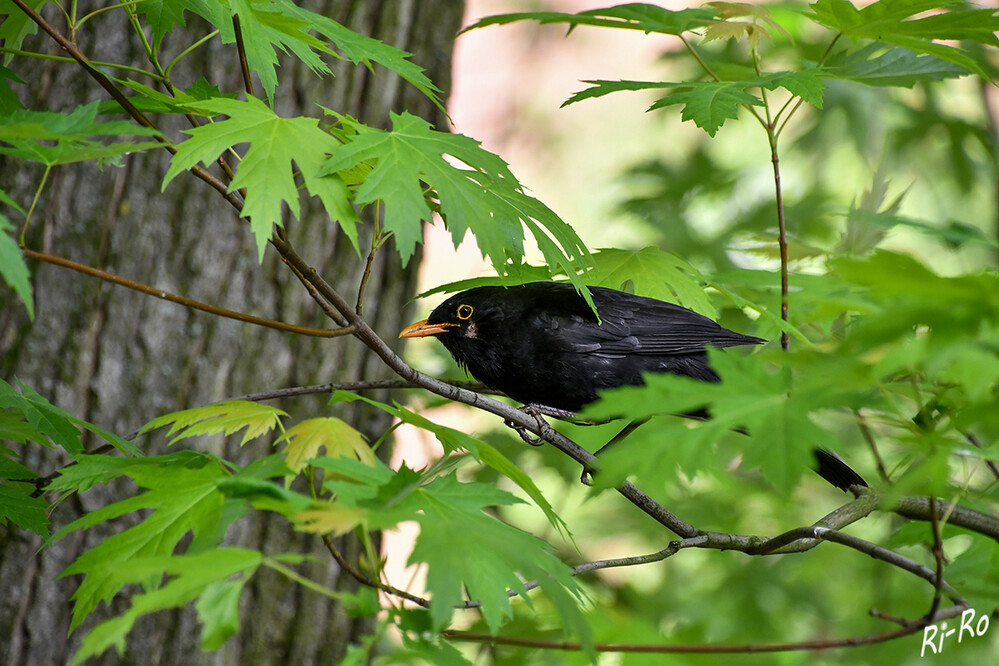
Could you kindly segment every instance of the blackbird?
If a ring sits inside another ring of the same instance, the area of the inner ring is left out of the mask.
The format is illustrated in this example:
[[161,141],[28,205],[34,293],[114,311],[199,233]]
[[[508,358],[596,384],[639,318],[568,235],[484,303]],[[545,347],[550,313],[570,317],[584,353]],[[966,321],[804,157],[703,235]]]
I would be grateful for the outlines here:
[[[458,364],[491,389],[497,390],[524,404],[574,413],[597,398],[599,390],[643,383],[642,372],[667,372],[712,382],[720,380],[709,365],[705,348],[763,344],[766,340],[728,330],[709,318],[674,304],[603,287],[588,287],[601,320],[570,283],[536,282],[512,287],[478,287],[453,295],[433,310],[429,317],[402,330],[400,338],[435,336],[447,348]],[[845,491],[851,484],[867,485],[861,477],[832,452],[816,449],[819,475]]]

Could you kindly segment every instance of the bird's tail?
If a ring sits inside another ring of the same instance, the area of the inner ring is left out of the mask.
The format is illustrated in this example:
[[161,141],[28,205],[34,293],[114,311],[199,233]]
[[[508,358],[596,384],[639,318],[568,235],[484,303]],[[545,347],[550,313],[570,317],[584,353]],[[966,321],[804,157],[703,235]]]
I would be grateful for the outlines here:
[[817,461],[816,472],[824,479],[832,485],[846,492],[854,485],[867,487],[868,483],[840,457],[830,450],[815,448],[813,452]]

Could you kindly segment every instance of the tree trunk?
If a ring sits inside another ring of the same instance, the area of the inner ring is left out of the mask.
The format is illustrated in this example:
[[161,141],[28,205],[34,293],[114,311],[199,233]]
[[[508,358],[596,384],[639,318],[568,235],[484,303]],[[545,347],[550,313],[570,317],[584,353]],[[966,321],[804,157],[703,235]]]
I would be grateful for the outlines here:
[[[23,380],[57,405],[126,437],[155,415],[254,392],[290,386],[388,377],[386,369],[353,338],[305,338],[207,315],[46,264],[33,265],[37,319],[30,323],[8,289],[0,290],[0,377]],[[329,328],[330,323],[271,250],[259,266],[249,228],[217,193],[194,178],[179,176],[162,195],[158,192],[169,160],[164,150],[127,157],[122,166],[99,169],[92,164],[59,168],[51,176],[29,231],[28,246],[221,307],[298,324]],[[267,571],[258,574],[243,594],[240,632],[215,654],[199,652],[200,632],[194,609],[145,617],[131,632],[125,654],[106,653],[98,663],[187,664],[328,664],[340,661],[349,645],[371,630],[371,620],[349,617],[338,604]],[[100,529],[72,535],[41,551],[41,538],[9,526],[0,529],[0,662],[11,665],[65,663],[77,648],[82,631],[127,607],[129,600],[116,600],[67,638],[74,579],[56,577],[74,558],[101,541]],[[384,127],[390,110],[408,109],[444,127],[444,115],[410,86],[388,73],[335,61],[335,78],[318,81],[303,65],[283,62],[276,106],[281,114],[317,114],[318,103]],[[444,91],[449,87],[451,45],[461,22],[462,3],[454,0],[356,0],[309,7],[359,31],[414,53],[414,59]],[[300,221],[288,220],[289,237],[306,259],[345,294],[356,293],[364,263],[334,224],[310,201]],[[325,585],[342,590],[356,589],[356,581],[341,573],[316,536],[296,534],[280,517],[252,516],[235,523],[227,541],[268,552],[314,552],[318,561],[301,567],[302,572]],[[414,296],[416,259],[404,269],[390,249],[377,254],[366,292],[365,313],[373,327],[389,339],[409,320],[406,303]],[[29,81],[30,108],[65,110],[104,93],[74,65],[50,61],[14,62],[14,70]],[[80,47],[93,58],[142,64],[142,52],[119,11],[100,18],[99,35],[80,33]],[[235,51],[215,41],[194,57],[203,71],[174,72],[172,78],[184,88],[203,74],[234,92],[242,87]],[[59,504],[52,516],[54,531],[83,513],[136,492],[130,483],[94,489]],[[22,203],[29,201],[40,172],[0,161],[0,186]],[[353,403],[336,411],[370,436],[379,437],[390,424],[382,414]],[[239,450],[233,441],[191,440],[176,446],[206,446],[242,464],[269,451],[260,441]],[[71,462],[65,456],[33,446],[27,464],[45,475]],[[321,397],[294,399],[280,405],[296,419],[330,411]],[[150,454],[163,452],[163,437],[147,437],[137,443]],[[357,560],[357,543],[349,538],[339,545],[348,558]],[[50,5],[46,14],[57,26],[64,25]],[[28,44],[39,45],[45,36],[36,34]]]

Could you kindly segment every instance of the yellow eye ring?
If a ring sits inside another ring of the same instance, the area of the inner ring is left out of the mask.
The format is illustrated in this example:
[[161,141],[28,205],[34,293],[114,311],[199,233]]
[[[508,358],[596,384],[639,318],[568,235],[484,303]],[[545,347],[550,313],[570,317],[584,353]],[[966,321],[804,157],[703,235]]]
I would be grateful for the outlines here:
[[462,304],[457,307],[456,314],[459,320],[468,320],[472,316],[473,312],[473,307],[466,304]]

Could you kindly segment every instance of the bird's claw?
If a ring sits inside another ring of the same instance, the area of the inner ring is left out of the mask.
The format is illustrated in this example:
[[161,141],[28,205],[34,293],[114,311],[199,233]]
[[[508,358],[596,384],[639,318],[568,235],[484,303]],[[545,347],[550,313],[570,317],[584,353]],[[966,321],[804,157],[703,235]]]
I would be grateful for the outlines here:
[[[540,432],[544,433],[546,429],[551,427],[543,417],[544,415],[562,418],[575,415],[574,413],[540,404],[532,403],[519,408],[520,411],[535,418]],[[544,435],[536,437],[525,427],[509,421],[505,421],[505,424],[515,430],[525,442],[532,446],[540,446],[544,444]]]
[[526,427],[516,424],[510,421],[504,421],[505,425],[515,430],[526,443],[532,446],[540,446],[544,444],[544,439],[541,437],[534,437]]

